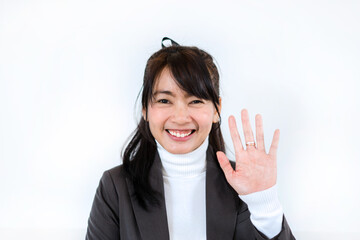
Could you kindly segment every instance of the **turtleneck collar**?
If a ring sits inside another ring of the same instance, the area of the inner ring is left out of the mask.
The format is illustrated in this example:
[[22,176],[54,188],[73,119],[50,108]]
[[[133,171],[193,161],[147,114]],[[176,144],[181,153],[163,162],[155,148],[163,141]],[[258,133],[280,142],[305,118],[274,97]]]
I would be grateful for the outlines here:
[[200,175],[206,171],[206,153],[208,146],[208,136],[204,141],[198,148],[191,152],[184,154],[174,154],[170,153],[166,150],[156,141],[157,147],[158,152],[163,166],[162,173],[163,171],[163,176],[170,177],[192,177]]

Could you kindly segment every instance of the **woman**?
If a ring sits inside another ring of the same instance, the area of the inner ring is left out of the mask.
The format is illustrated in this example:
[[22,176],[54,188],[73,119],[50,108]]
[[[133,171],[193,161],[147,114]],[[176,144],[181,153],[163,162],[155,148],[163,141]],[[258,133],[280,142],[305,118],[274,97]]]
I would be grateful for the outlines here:
[[165,38],[163,40],[171,40],[172,46],[164,47],[150,57],[145,68],[142,97],[142,117],[134,134],[123,154],[123,164],[107,171],[103,175],[96,193],[89,219],[86,239],[92,240],[135,239],[171,240],[186,239],[295,239],[283,215],[282,209],[277,197],[276,182],[276,154],[279,138],[279,130],[275,131],[269,154],[265,152],[262,122],[261,115],[256,116],[256,144],[251,128],[247,111],[243,110],[241,115],[246,145],[245,149],[238,133],[234,116],[229,117],[230,131],[235,150],[236,164],[229,161],[224,153],[225,149],[220,127],[221,99],[219,95],[219,74],[211,56],[206,52],[195,47],[180,46],[171,39]]

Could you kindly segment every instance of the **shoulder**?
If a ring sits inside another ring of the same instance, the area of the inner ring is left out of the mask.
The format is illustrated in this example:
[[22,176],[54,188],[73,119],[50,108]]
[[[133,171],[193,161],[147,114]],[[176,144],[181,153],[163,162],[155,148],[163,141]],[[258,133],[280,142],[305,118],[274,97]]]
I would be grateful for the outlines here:
[[111,177],[112,178],[116,179],[121,178],[125,178],[125,173],[123,165],[120,165],[116,166],[112,168],[105,171],[104,171],[103,175],[107,175]]
[[117,166],[112,168],[105,171],[104,172],[100,180],[100,186],[107,192],[115,192],[119,193],[123,191],[127,188],[126,185],[126,179],[125,175],[126,175],[122,164]]

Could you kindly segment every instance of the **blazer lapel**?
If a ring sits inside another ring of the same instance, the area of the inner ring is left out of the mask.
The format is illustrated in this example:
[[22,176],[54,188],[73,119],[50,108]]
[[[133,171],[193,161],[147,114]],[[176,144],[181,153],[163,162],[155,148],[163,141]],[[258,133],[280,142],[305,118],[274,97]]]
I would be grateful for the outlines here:
[[132,205],[142,240],[169,240],[169,233],[167,219],[166,209],[164,195],[164,187],[162,174],[161,169],[161,161],[157,152],[154,161],[149,173],[149,177],[150,183],[154,190],[160,193],[160,206],[151,208],[148,211],[142,208],[134,196],[134,191],[133,186],[129,179],[126,179],[131,198]]
[[206,192],[206,215],[207,237],[208,240],[214,240],[223,239],[221,240],[233,239],[236,225],[237,210],[239,205],[239,199],[236,193],[228,183],[220,167],[211,147],[210,145],[207,151]]

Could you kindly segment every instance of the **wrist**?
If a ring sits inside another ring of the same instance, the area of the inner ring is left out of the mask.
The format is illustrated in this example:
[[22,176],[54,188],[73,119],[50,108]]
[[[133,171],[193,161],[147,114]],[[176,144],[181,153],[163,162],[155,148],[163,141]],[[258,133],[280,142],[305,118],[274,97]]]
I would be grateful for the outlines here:
[[244,201],[248,206],[250,213],[254,214],[261,215],[268,213],[271,213],[275,211],[277,212],[281,210],[282,213],[282,208],[278,198],[277,190],[277,186],[275,183],[275,185],[265,190],[252,193],[244,195],[239,195],[240,199]]
[[239,195],[242,201],[244,201],[248,206],[251,221],[255,227],[269,238],[271,238],[278,234],[281,230],[282,223],[283,217],[283,210],[278,198],[277,191],[277,186],[275,185],[268,189],[261,191],[245,195]]

